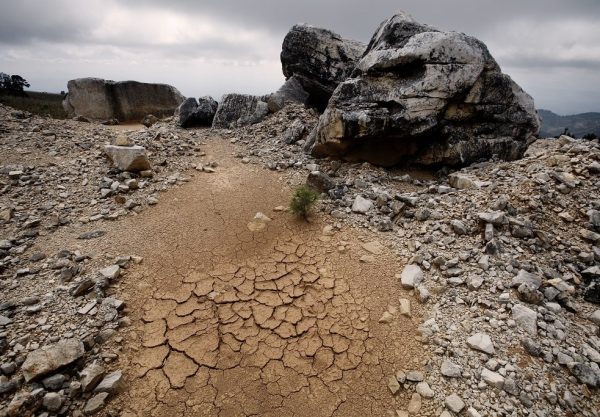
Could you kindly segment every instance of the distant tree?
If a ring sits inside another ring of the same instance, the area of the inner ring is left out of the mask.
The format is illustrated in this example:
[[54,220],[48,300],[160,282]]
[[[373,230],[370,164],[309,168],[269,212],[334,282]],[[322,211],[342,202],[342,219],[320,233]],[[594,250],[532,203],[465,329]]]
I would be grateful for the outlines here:
[[598,136],[594,133],[589,133],[582,136],[582,139],[591,140],[598,139]]
[[24,88],[30,87],[30,85],[24,78],[19,75],[9,75],[5,73],[0,73],[0,92],[7,94],[14,95],[25,95]]

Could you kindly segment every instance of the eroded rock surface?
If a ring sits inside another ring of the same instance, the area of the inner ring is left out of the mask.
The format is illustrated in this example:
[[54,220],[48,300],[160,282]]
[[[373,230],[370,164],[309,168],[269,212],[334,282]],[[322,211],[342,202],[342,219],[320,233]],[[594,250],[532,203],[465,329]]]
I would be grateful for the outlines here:
[[415,21],[408,15],[400,13],[385,21],[375,33],[365,53],[357,63],[352,75],[338,86],[333,94],[313,136],[312,154],[318,156],[335,156],[353,160],[364,160],[380,165],[388,166],[400,163],[462,165],[495,156],[502,159],[511,160],[521,157],[539,128],[539,121],[532,98],[504,73],[481,41],[461,33],[441,31]]
[[243,94],[237,94],[233,93],[224,95],[221,100],[214,116],[212,127],[228,129],[257,123],[264,119],[268,114],[269,110],[267,102],[268,97],[261,97]]
[[365,45],[360,42],[345,39],[331,31],[306,25],[294,25],[284,39],[282,47],[281,58],[283,72],[286,79],[293,77],[300,83],[305,91],[309,93],[309,102],[321,109],[325,107],[331,95],[339,83],[346,79],[352,71],[356,62],[365,50]]
[[158,117],[171,115],[184,98],[178,90],[170,85],[145,83],[134,81],[124,81],[118,82],[94,78],[80,78],[68,81],[68,94],[63,102],[63,106],[70,116],[80,116],[94,120],[102,120],[117,119],[121,121],[140,120],[150,113]]

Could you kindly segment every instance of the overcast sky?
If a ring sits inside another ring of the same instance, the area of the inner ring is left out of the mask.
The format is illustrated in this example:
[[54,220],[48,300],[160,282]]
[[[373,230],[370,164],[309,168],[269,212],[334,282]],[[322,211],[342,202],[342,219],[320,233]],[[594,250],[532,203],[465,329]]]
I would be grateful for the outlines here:
[[485,42],[504,70],[534,97],[537,107],[550,109],[561,114],[600,110],[600,0],[293,0],[44,0],[0,0],[0,72],[23,75],[32,85],[32,90],[57,92],[65,89],[68,79],[90,76],[116,80],[134,80],[173,84],[186,96],[212,95],[217,98],[228,92],[263,94],[276,90],[283,81],[279,56],[283,37],[292,24],[302,22],[330,29],[346,37],[367,42],[380,22],[400,10],[407,11],[420,21],[448,30],[455,30],[476,36]]

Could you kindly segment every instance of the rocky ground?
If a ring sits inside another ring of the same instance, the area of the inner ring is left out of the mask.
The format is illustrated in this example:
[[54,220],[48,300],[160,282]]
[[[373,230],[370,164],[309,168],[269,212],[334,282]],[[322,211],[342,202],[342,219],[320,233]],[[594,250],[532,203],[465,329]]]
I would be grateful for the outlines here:
[[[143,228],[147,206],[163,204],[162,195],[170,193],[162,217],[175,212],[192,190],[202,200],[200,179],[216,189],[227,186],[224,166],[238,177],[279,179],[291,186],[307,181],[323,192],[311,234],[284,227],[272,211],[273,224],[306,239],[306,252],[267,252],[266,264],[275,255],[333,270],[346,280],[330,279],[322,272],[316,291],[333,294],[325,301],[329,315],[314,317],[322,349],[333,349],[330,366],[321,370],[316,359],[305,375],[291,358],[272,359],[268,368],[247,368],[245,387],[267,387],[265,401],[285,414],[295,405],[281,398],[311,396],[323,406],[317,410],[298,408],[289,415],[350,415],[361,405],[348,399],[364,395],[377,405],[362,414],[502,416],[600,416],[600,318],[598,281],[600,277],[600,150],[599,141],[537,140],[519,162],[486,161],[458,171],[385,170],[371,165],[312,159],[301,150],[317,119],[316,113],[292,104],[259,124],[233,130],[183,130],[169,120],[128,132],[95,124],[45,119],[0,106],[0,228],[0,416],[108,414],[115,415],[167,415],[164,408],[128,405],[145,398],[173,408],[185,401],[180,394],[195,392],[207,402],[187,405],[181,415],[261,415],[259,404],[242,411],[224,399],[237,396],[214,382],[224,370],[244,369],[248,364],[225,355],[188,361],[190,346],[176,346],[165,329],[159,341],[143,344],[144,334],[153,335],[163,319],[174,332],[191,312],[239,301],[218,301],[195,287],[194,295],[204,307],[193,308],[175,325],[166,317],[142,318],[144,300],[170,299],[147,289],[136,294],[135,282],[140,276],[154,286],[169,261],[176,269],[180,259],[170,254],[155,265],[142,244],[128,246],[126,236],[116,234],[123,224]],[[146,148],[153,171],[129,175],[113,168],[103,155],[103,146],[123,134]],[[285,324],[312,318],[304,313],[286,320],[285,312],[273,330],[263,323],[264,339],[302,357],[311,348]],[[356,312],[346,324],[355,331],[339,342],[326,341],[331,328],[323,326],[344,316],[343,307]],[[138,372],[144,365],[133,361],[135,349],[164,349],[152,371]],[[361,264],[381,273],[384,293],[396,298],[369,297],[364,277],[377,282]],[[225,334],[224,326],[250,319],[242,309],[209,328]],[[163,236],[179,251],[196,243],[181,230],[181,243],[176,234]],[[273,304],[263,292],[249,292],[243,301],[253,306]],[[226,269],[213,273],[213,291],[232,279]],[[176,285],[184,292],[173,301],[193,302],[183,288],[192,284],[186,272]],[[278,191],[264,211],[286,204],[283,191]],[[345,272],[334,265],[355,261],[359,265]],[[255,400],[251,390],[237,394],[248,403]],[[304,312],[302,301],[290,302],[291,311]],[[204,382],[189,391],[193,375]],[[215,140],[229,146],[215,153]],[[227,214],[228,204],[221,202],[217,212]],[[142,389],[152,382],[156,397]],[[345,346],[364,331],[364,340]],[[240,336],[226,345],[239,348]],[[264,186],[252,192],[269,194]],[[214,320],[197,314],[196,320]],[[235,388],[235,374],[228,379]],[[184,377],[172,369],[184,369]]]

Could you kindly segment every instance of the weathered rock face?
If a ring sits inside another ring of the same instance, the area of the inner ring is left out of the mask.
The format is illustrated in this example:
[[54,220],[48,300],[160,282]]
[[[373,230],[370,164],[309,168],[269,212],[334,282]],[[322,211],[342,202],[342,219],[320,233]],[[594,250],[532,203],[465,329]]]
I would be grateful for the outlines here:
[[165,84],[153,84],[130,81],[117,82],[95,78],[82,78],[68,81],[68,94],[62,105],[70,116],[80,115],[90,119],[103,120],[116,118],[120,121],[141,120],[145,115],[152,114],[159,117],[171,115],[184,98],[176,88]]
[[309,94],[304,89],[301,83],[296,77],[292,76],[274,93],[269,97],[268,102],[269,111],[276,112],[280,110],[290,103],[308,104]]
[[539,120],[532,100],[509,76],[504,75],[484,44],[475,38],[457,32],[444,32],[416,22],[408,15],[398,14],[381,24],[351,76],[337,87],[311,139],[312,153],[317,156],[331,155],[352,160],[363,160],[386,166],[407,162],[424,165],[442,164],[463,165],[495,155],[503,159],[512,160],[522,156],[531,138],[539,131]]
[[103,148],[106,154],[116,167],[123,171],[137,172],[151,169],[151,166],[146,155],[145,147],[139,146],[129,146],[107,145]]
[[211,126],[219,104],[210,96],[206,96],[198,99],[192,98],[188,98],[179,106],[175,112],[175,116],[179,118],[179,125],[184,128],[198,126]]
[[264,119],[268,114],[269,110],[267,102],[269,97],[263,97],[241,94],[227,94],[222,97],[213,120],[212,128],[224,128],[228,129],[257,123]]
[[330,97],[338,84],[349,76],[358,60],[365,50],[365,45],[360,42],[344,39],[340,36],[330,31],[305,25],[294,25],[283,40],[281,59],[284,76],[288,79],[293,76],[309,95],[309,103],[321,109],[325,108]]

